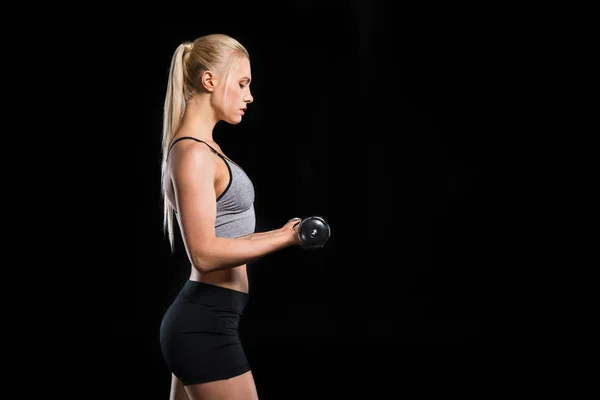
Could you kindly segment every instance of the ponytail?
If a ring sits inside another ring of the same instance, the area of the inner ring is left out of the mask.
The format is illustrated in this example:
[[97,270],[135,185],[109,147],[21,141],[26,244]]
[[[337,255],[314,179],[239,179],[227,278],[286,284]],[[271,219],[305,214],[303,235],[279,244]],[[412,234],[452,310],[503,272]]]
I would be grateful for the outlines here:
[[172,250],[174,250],[173,209],[166,196],[165,187],[167,182],[166,171],[169,148],[184,113],[186,105],[186,97],[184,89],[184,58],[191,48],[193,43],[183,43],[178,46],[173,55],[170,66],[163,112],[162,151],[161,184],[161,188],[163,195],[163,228],[168,237],[169,242]]

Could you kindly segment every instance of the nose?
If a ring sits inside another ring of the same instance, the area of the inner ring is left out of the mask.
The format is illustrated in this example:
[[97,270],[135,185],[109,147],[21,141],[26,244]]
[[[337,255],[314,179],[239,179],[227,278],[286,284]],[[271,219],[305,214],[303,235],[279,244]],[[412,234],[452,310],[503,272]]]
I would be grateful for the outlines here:
[[253,95],[252,97],[251,93],[249,93],[244,97],[244,101],[247,103],[252,103],[253,101]]

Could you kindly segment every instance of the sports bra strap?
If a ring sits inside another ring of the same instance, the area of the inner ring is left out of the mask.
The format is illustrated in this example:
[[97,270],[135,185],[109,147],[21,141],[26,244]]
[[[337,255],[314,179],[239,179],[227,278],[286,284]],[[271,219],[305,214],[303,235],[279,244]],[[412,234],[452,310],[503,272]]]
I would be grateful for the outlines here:
[[[184,136],[177,139],[170,145],[168,150],[168,154],[170,153],[172,147],[178,142],[185,139],[191,139],[196,141],[202,143],[206,144],[213,152],[214,153],[218,155],[219,157],[224,158],[224,156],[222,155],[207,143],[201,140],[194,137],[188,136]],[[167,156],[168,159],[168,155]]]

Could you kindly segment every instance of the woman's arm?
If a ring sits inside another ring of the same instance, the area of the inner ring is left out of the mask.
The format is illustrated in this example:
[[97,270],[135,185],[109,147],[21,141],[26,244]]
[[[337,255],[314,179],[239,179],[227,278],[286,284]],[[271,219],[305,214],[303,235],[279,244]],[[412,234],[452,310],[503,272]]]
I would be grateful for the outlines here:
[[274,230],[263,232],[257,232],[242,236],[237,239],[254,240],[269,237],[274,235],[280,233],[280,229],[276,229]]
[[217,237],[215,233],[216,209],[216,195],[214,186],[216,167],[212,153],[204,146],[198,146],[192,145],[178,147],[176,153],[171,152],[170,176],[173,184],[181,234],[192,266],[202,273],[237,267],[275,251],[300,243],[295,230],[288,227],[289,223],[282,228],[267,232],[251,234],[241,240],[237,239]]
[[292,218],[282,227],[277,229],[263,232],[257,232],[239,237],[238,239],[242,239],[253,240],[264,238],[277,234],[282,233],[282,231],[292,230],[301,220],[301,218]]

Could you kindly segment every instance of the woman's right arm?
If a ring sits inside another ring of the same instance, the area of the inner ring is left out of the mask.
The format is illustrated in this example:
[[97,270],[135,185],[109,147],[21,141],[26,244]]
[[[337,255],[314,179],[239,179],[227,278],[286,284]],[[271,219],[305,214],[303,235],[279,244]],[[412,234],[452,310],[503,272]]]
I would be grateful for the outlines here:
[[285,229],[277,229],[270,235],[264,235],[247,240],[240,238],[236,239],[217,237],[215,232],[216,210],[216,193],[214,187],[216,168],[212,153],[202,146],[181,146],[177,152],[171,154],[170,175],[174,191],[179,225],[188,256],[194,268],[203,273],[237,267],[275,251],[300,243],[295,230]]

